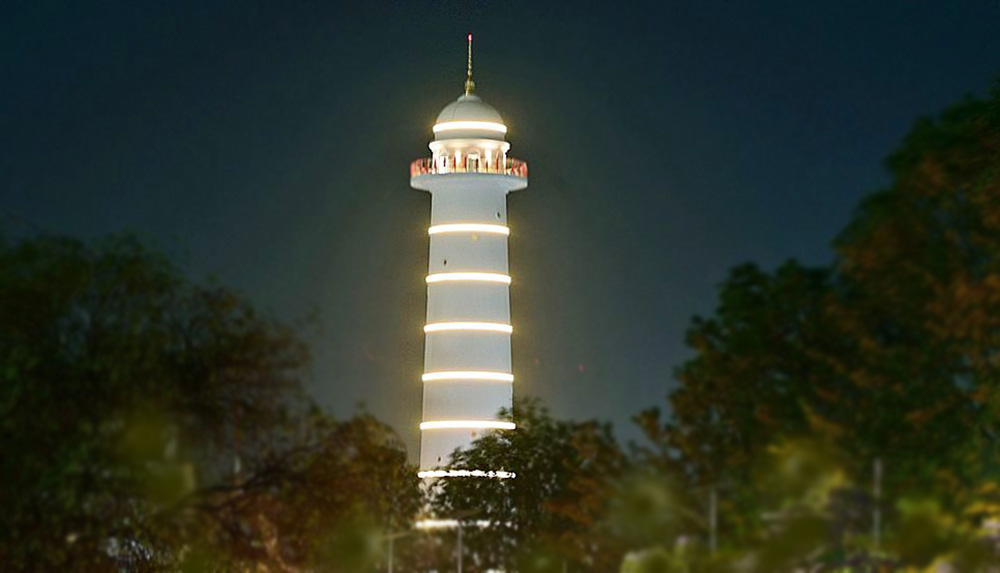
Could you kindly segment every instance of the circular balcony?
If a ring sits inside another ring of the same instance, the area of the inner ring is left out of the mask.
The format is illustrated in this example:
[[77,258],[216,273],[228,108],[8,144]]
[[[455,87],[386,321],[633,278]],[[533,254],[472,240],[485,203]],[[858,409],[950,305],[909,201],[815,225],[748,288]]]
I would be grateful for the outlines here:
[[470,157],[465,161],[456,163],[453,157],[442,157],[436,161],[432,158],[424,158],[418,159],[411,163],[410,170],[411,179],[428,175],[461,174],[492,174],[527,179],[528,175],[528,167],[526,162],[517,159],[507,158],[503,161],[494,161],[490,162],[480,161]]

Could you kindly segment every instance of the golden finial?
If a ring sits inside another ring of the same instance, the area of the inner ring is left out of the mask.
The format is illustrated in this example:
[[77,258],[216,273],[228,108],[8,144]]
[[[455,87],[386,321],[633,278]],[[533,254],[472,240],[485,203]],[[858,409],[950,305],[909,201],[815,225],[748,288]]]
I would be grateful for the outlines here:
[[465,84],[465,96],[471,95],[475,88],[475,84],[472,78],[472,41],[473,37],[471,33],[468,36],[468,49],[467,72],[467,78]]

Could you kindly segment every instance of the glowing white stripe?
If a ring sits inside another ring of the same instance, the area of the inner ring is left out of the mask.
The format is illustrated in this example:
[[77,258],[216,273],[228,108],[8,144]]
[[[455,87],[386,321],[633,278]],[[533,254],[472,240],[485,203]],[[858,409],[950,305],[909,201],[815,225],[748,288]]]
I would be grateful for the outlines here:
[[[453,528],[457,528],[459,525],[459,521],[452,519],[426,519],[416,522],[415,527],[418,529],[430,529]],[[487,520],[478,520],[470,523],[477,527],[488,527],[491,525],[491,521]]]
[[440,123],[433,126],[433,132],[436,133],[444,131],[461,130],[479,130],[492,131],[507,134],[507,127],[502,123],[478,121],[453,121]]
[[470,477],[478,477],[498,479],[512,479],[516,477],[516,473],[512,472],[503,471],[465,470],[432,470],[430,471],[422,471],[418,472],[418,477],[423,479],[430,478]]
[[506,382],[510,383],[514,381],[513,375],[509,373],[488,371],[441,371],[422,374],[422,381],[425,382],[449,380],[472,380],[491,381]]
[[498,273],[474,272],[449,272],[447,273],[438,273],[429,275],[425,278],[427,283],[434,283],[450,281],[475,281],[494,282],[507,284],[511,284],[511,276]]
[[424,326],[424,332],[429,333],[447,331],[487,331],[511,334],[513,330],[511,325],[502,323],[480,322],[442,322],[438,323],[431,323]]
[[509,236],[510,232],[509,227],[502,225],[474,223],[456,223],[452,224],[444,224],[431,226],[427,232],[431,235],[446,233],[457,233],[472,232],[500,234]]
[[424,422],[420,424],[420,430],[443,429],[497,429],[512,430],[516,428],[515,424],[511,422],[496,421],[488,420],[449,420],[447,421],[438,421]]

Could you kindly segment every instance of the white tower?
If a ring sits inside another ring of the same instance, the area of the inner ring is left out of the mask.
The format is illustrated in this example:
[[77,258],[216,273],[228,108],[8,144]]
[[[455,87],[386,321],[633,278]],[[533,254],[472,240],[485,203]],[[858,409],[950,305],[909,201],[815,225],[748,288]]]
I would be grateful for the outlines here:
[[[421,478],[441,478],[456,475],[440,469],[448,465],[453,450],[469,446],[481,432],[514,429],[514,423],[498,419],[498,410],[512,408],[511,334],[507,242],[508,236],[506,194],[527,187],[527,164],[507,156],[510,144],[504,140],[507,129],[497,111],[473,93],[471,35],[469,35],[468,72],[464,94],[441,111],[433,128],[435,139],[429,145],[433,157],[415,161],[411,166],[411,187],[431,192],[430,260],[427,281],[428,294],[423,383],[423,408],[420,463]],[[473,476],[511,477],[495,468],[478,468]]]

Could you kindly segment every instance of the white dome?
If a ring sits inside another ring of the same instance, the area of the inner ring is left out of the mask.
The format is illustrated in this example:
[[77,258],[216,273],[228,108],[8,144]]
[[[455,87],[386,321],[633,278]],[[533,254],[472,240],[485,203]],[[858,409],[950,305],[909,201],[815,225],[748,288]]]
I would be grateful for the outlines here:
[[437,118],[436,124],[459,121],[473,121],[497,123],[503,124],[502,118],[497,110],[485,102],[479,97],[473,94],[461,95],[456,101],[449,104],[441,111]]

